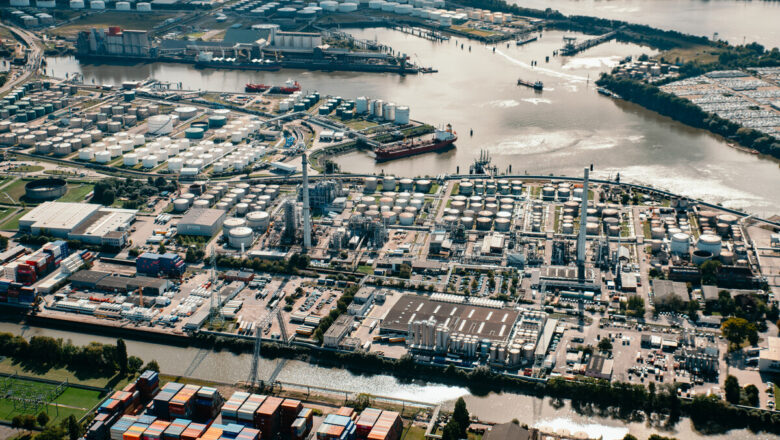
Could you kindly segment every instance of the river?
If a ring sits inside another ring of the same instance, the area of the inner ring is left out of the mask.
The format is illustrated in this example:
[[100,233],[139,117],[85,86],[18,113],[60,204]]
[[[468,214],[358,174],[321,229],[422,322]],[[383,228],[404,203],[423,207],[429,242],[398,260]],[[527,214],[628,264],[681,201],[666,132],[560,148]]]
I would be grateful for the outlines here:
[[[289,77],[299,80],[305,89],[350,98],[368,96],[411,107],[411,118],[438,125],[451,123],[459,135],[456,149],[439,154],[434,153],[378,164],[365,153],[354,152],[336,159],[344,172],[384,172],[404,176],[433,175],[466,171],[482,149],[488,150],[502,172],[511,166],[514,173],[579,175],[583,167],[594,163],[596,178],[615,177],[619,172],[621,179],[653,186],[764,216],[780,213],[780,172],[776,161],[747,154],[728,147],[724,140],[702,130],[693,129],[632,104],[597,95],[593,81],[627,55],[654,54],[652,49],[611,41],[569,58],[553,57],[547,63],[544,58],[562,46],[562,32],[546,32],[539,41],[520,47],[504,44],[494,48],[463,40],[436,43],[387,29],[351,30],[357,37],[381,41],[410,56],[415,62],[440,69],[437,74],[406,76],[341,72],[309,72],[289,70],[278,72],[256,72],[195,69],[187,65],[161,63],[127,66],[80,64],[72,57],[48,58],[47,71],[58,78],[79,71],[87,81],[99,84],[152,78],[182,83],[184,88],[240,92],[247,82],[281,83]],[[518,77],[545,82],[542,93],[515,84]]]
[[567,15],[583,15],[622,20],[627,22],[645,24],[661,29],[670,30],[711,38],[718,32],[718,38],[734,44],[749,43],[755,41],[769,48],[780,46],[780,27],[777,23],[780,18],[780,2],[760,0],[508,0],[520,6],[535,9],[553,8]]
[[[745,430],[735,430],[722,435],[704,436],[694,430],[689,420],[684,419],[668,432],[655,430],[642,423],[628,423],[614,419],[579,414],[572,410],[568,402],[561,408],[554,406],[549,398],[541,399],[513,393],[492,393],[482,396],[472,395],[467,388],[422,381],[400,381],[393,376],[381,375],[355,374],[343,369],[318,367],[304,362],[291,360],[285,363],[278,377],[280,381],[307,385],[341,389],[354,392],[367,392],[374,395],[405,399],[436,404],[441,403],[450,409],[458,397],[464,397],[470,412],[478,416],[480,420],[498,423],[508,422],[516,418],[522,423],[534,426],[549,426],[567,429],[571,432],[584,431],[592,437],[603,436],[604,440],[620,440],[628,431],[642,440],[657,432],[683,440],[723,440],[737,438],[749,440],[766,440],[777,437],[764,434],[757,435]],[[216,352],[189,347],[170,346],[132,340],[127,340],[128,354],[140,357],[146,361],[156,359],[165,374],[185,376],[230,383],[247,379],[251,362],[251,354],[237,355],[226,351]],[[81,345],[94,341],[114,344],[116,339],[102,336],[44,328],[24,326],[14,323],[0,322],[0,332],[9,332],[22,335],[27,338],[38,335],[72,340],[74,344]],[[267,378],[281,361],[263,359],[260,365],[260,378]]]

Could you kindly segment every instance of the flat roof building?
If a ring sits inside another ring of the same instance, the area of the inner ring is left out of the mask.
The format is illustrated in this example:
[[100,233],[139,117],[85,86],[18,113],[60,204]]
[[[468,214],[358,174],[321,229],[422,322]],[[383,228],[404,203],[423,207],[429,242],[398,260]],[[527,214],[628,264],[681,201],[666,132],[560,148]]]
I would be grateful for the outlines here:
[[101,206],[96,204],[80,203],[50,202],[43,202],[19,219],[19,228],[20,232],[27,232],[36,235],[38,235],[45,231],[47,235],[63,238],[67,238],[69,233],[86,222],[97,213]]
[[768,343],[768,350],[761,350],[759,354],[759,360],[758,364],[760,373],[780,373],[780,337],[767,337]]
[[19,231],[36,235],[44,234],[62,238],[81,241],[85,243],[97,245],[107,245],[113,247],[123,247],[126,241],[126,231],[136,219],[137,210],[108,208],[99,205],[86,203],[44,202],[23,216],[19,221]]
[[353,316],[346,314],[342,314],[334,321],[332,325],[328,328],[323,336],[323,342],[325,347],[336,348],[345,336],[347,336],[352,329],[355,319]]
[[652,287],[654,295],[654,301],[658,304],[663,304],[669,302],[675,297],[679,298],[682,302],[687,304],[690,299],[686,284],[681,282],[667,280],[653,279],[652,282]]
[[433,300],[425,296],[408,294],[401,297],[388,313],[381,325],[380,332],[387,334],[407,335],[409,331],[409,324],[416,321],[434,320],[436,324],[445,326],[452,332],[472,336],[497,342],[503,342],[508,340],[519,317],[519,311],[511,309],[499,309],[460,303],[455,303]]
[[211,237],[215,235],[222,226],[226,216],[226,212],[224,210],[192,208],[183,216],[178,224],[178,233],[184,235],[194,235]]

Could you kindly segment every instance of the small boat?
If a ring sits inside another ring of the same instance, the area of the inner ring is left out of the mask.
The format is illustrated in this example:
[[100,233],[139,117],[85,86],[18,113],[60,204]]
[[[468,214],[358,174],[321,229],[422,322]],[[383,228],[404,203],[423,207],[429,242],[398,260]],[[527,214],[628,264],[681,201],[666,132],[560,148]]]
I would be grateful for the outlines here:
[[543,90],[543,82],[541,81],[537,81],[533,82],[521,79],[517,79],[517,85],[521,85],[532,88],[535,90]]

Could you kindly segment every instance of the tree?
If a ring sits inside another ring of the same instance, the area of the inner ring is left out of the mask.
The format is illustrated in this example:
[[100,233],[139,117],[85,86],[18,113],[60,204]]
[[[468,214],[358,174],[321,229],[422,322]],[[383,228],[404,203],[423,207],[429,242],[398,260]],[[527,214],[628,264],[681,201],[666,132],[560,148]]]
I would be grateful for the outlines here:
[[129,356],[128,361],[128,371],[132,374],[133,374],[139,371],[143,364],[143,360],[138,357],[134,356]]
[[[735,346],[739,346],[747,338],[755,337],[757,340],[757,331],[756,327],[743,318],[732,317],[723,322],[721,329],[723,335],[729,342]],[[756,334],[754,337],[752,332]]]
[[17,415],[12,418],[11,422],[11,426],[16,429],[21,429],[23,425],[22,418],[20,415]]
[[749,384],[744,388],[748,406],[759,407],[759,391],[757,387],[753,384]]
[[140,254],[140,250],[136,247],[134,247],[128,250],[128,255],[132,257],[136,257]]
[[597,347],[602,352],[609,352],[612,350],[613,346],[610,340],[610,339],[605,337],[600,340]]
[[113,204],[115,200],[116,196],[115,190],[111,189],[106,191],[105,192],[102,199],[102,204],[109,206]]
[[732,375],[728,375],[725,381],[724,387],[725,397],[727,401],[733,404],[738,404],[740,400],[740,388],[739,383],[737,378]]
[[150,360],[143,368],[144,371],[149,370],[154,371],[158,373],[160,372],[160,368],[159,365],[156,360]]
[[81,433],[81,427],[78,422],[74,415],[70,415],[66,421],[68,436],[69,440],[77,440]]
[[716,276],[722,265],[721,261],[715,260],[707,260],[700,266],[701,274],[701,280],[702,284],[712,285],[716,284],[717,277]]
[[452,420],[458,424],[459,430],[458,432],[460,436],[459,438],[467,438],[467,430],[470,423],[470,416],[466,406],[465,400],[461,397],[456,401],[454,411],[452,416]]
[[36,426],[37,422],[36,417],[31,414],[26,414],[22,416],[22,428],[26,430],[31,432]]
[[411,276],[411,267],[407,264],[405,263],[400,266],[399,271],[399,276],[400,278],[409,279]]
[[42,427],[45,427],[48,423],[50,419],[48,415],[44,412],[42,411],[37,415],[36,419],[37,423]]
[[198,261],[198,259],[194,248],[193,247],[189,247],[186,252],[185,258],[185,262],[190,263],[194,263]]
[[454,423],[450,420],[444,427],[442,431],[442,440],[460,440],[462,437],[459,436],[459,427]]
[[159,254],[163,254],[167,253],[167,250],[164,244],[164,243],[161,242],[158,248],[158,252]]
[[700,307],[699,302],[695,300],[691,300],[688,304],[688,314],[689,318],[693,321],[697,321],[698,319],[698,311]]
[[0,251],[7,249],[8,243],[8,238],[4,236],[0,235]]
[[627,305],[627,309],[630,315],[636,317],[640,317],[644,316],[645,310],[645,304],[643,298],[638,295],[632,295],[628,297]]
[[118,338],[116,345],[116,361],[121,375],[126,375],[128,370],[128,357],[126,345],[124,339]]
[[623,437],[623,440],[639,440],[635,436],[629,433]]

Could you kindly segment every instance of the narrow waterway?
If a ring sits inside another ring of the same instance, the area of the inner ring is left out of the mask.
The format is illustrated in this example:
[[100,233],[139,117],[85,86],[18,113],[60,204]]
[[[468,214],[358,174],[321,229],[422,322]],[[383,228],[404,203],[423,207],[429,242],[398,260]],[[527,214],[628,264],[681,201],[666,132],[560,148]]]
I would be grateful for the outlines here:
[[[621,179],[653,186],[766,216],[780,213],[780,170],[776,161],[750,155],[728,147],[726,141],[704,131],[693,129],[632,104],[597,95],[593,81],[627,55],[654,54],[653,49],[610,41],[569,58],[547,57],[562,46],[562,32],[546,32],[539,41],[520,47],[513,44],[491,47],[460,39],[442,43],[432,42],[395,31],[383,29],[348,30],[354,35],[367,39],[377,39],[410,56],[413,61],[439,69],[437,74],[405,76],[341,72],[308,72],[289,70],[278,72],[257,72],[196,69],[192,66],[160,63],[128,66],[80,64],[73,57],[48,58],[48,72],[59,78],[79,71],[87,82],[99,84],[152,78],[180,83],[187,89],[242,91],[247,82],[281,83],[292,76],[306,89],[349,98],[367,96],[411,107],[411,118],[437,125],[451,123],[459,135],[456,149],[439,154],[434,153],[378,164],[366,153],[351,153],[336,160],[345,172],[386,172],[408,177],[466,171],[482,149],[489,151],[501,171],[535,174],[578,175],[584,166],[594,163],[596,177],[607,178],[620,174]],[[544,92],[516,85],[517,78],[544,82]]]
[[[422,381],[401,381],[392,376],[384,375],[355,374],[341,368],[326,368],[291,360],[286,362],[278,377],[280,381],[307,385],[341,389],[354,392],[364,392],[377,395],[433,403],[441,403],[450,408],[458,397],[464,397],[470,412],[477,415],[481,420],[500,423],[518,419],[521,423],[567,429],[571,432],[583,431],[592,436],[603,436],[604,440],[619,440],[629,431],[643,440],[656,431],[682,440],[693,439],[723,440],[727,439],[766,440],[777,437],[764,434],[756,435],[746,430],[739,430],[716,436],[703,436],[693,429],[689,420],[684,419],[671,431],[654,430],[643,423],[626,423],[622,421],[590,415],[577,414],[568,403],[561,407],[555,406],[550,398],[541,399],[514,393],[492,393],[480,396],[471,394],[467,388]],[[146,361],[156,359],[165,373],[231,383],[248,379],[251,361],[251,354],[237,355],[226,351],[216,352],[189,347],[181,347],[127,340],[128,354],[140,357]],[[75,344],[82,345],[94,341],[105,343],[115,343],[115,339],[101,336],[0,322],[0,332],[9,332],[27,337],[42,335],[70,340]],[[260,366],[261,377],[268,377],[280,361],[263,359]]]

